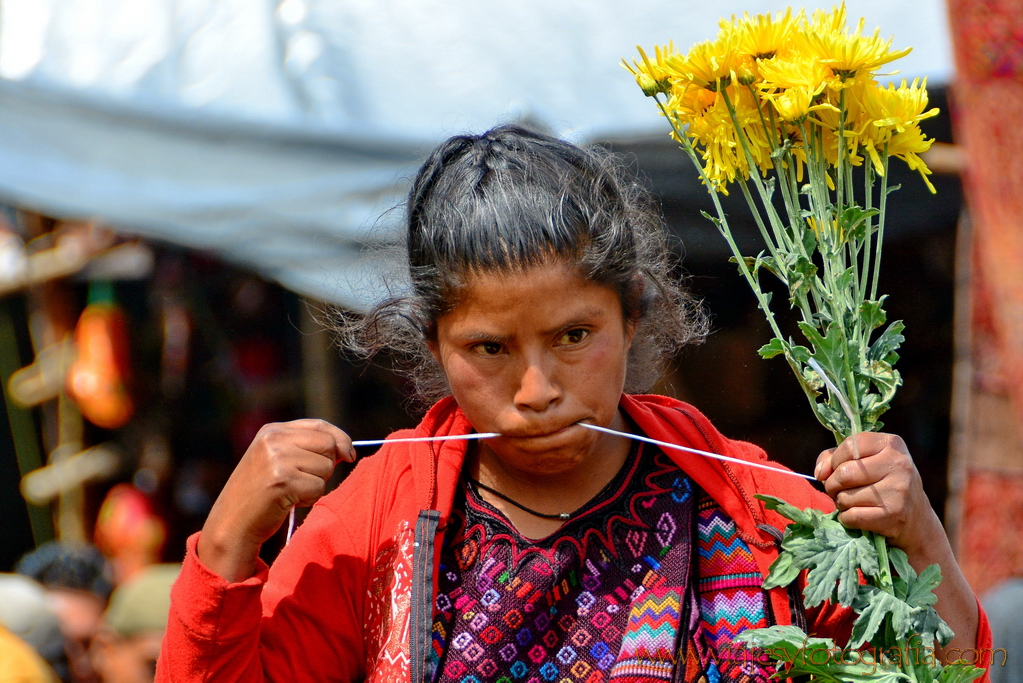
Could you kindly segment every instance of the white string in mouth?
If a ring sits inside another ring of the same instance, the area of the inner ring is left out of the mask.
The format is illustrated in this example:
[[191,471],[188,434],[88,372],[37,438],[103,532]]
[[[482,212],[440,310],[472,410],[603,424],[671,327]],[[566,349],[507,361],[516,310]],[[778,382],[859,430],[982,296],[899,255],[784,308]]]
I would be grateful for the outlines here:
[[644,436],[620,431],[584,422],[578,422],[580,426],[593,430],[623,437],[649,443],[663,447],[684,451],[710,458],[734,463],[746,466],[764,469],[780,474],[784,474],[799,477],[813,481],[817,481],[815,477],[785,469],[722,455],[706,451],[659,440]]
[[[465,434],[424,437],[407,437],[388,439],[352,441],[352,447],[362,447],[379,446],[384,444],[398,443],[429,442],[451,440],[475,440],[486,439],[500,436],[500,433],[473,433]],[[289,511],[285,545],[289,544],[296,526],[296,517],[295,506]]]
[[[812,481],[817,481],[815,477],[789,470],[727,456],[659,440],[644,436],[616,430],[584,422],[578,422],[577,424],[585,428],[652,444],[665,448],[670,448],[745,466],[759,468],[782,474],[803,478]],[[423,437],[414,437],[374,440],[352,441],[353,447],[379,446],[388,443],[404,443],[455,440],[479,440],[502,436],[498,433],[473,433],[469,434]],[[290,543],[295,527],[295,507],[289,511],[289,517],[286,544]]]

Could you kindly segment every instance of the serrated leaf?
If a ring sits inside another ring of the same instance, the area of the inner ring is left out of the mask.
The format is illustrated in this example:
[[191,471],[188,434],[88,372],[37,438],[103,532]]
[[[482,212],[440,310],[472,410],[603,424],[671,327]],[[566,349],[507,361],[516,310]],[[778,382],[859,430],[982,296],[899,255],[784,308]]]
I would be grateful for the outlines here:
[[818,267],[805,257],[800,255],[792,263],[787,270],[786,274],[790,293],[790,301],[795,303],[797,297],[807,295],[811,291]]
[[871,586],[864,586],[853,606],[859,614],[853,626],[849,647],[855,649],[872,640],[884,623],[886,617],[890,617],[890,623],[898,640],[902,640],[909,634],[912,623],[911,616],[913,609],[905,602],[891,594]]
[[763,358],[768,359],[775,357],[786,352],[786,345],[780,338],[773,338],[769,343],[764,345],[758,350],[758,354]]
[[850,239],[861,240],[865,238],[867,219],[875,215],[879,215],[879,210],[875,208],[865,209],[858,206],[851,206],[844,210],[839,218],[839,223],[844,234]]
[[[816,249],[817,244],[816,241],[816,237],[813,231],[809,230],[804,230],[802,233],[802,245],[807,256],[812,256]],[[813,214],[806,210],[804,218],[808,217]]]
[[943,647],[949,643],[954,636],[954,632],[950,628],[932,607],[926,607],[915,612],[912,619],[911,629],[913,633],[919,634],[928,646],[932,646],[936,641]]
[[906,553],[899,548],[893,547],[888,548],[889,561],[899,576],[908,582],[916,579],[917,575],[909,561]]
[[916,608],[933,606],[936,602],[937,598],[933,591],[940,584],[942,579],[940,567],[938,564],[931,564],[917,578],[909,582],[909,590],[905,601],[912,607]]
[[882,307],[884,302],[887,297],[883,295],[878,301],[868,300],[862,302],[859,313],[861,322],[868,332],[878,328],[886,322],[886,313]]
[[744,631],[735,637],[733,643],[769,654],[773,660],[785,665],[776,677],[792,678],[805,675],[813,676],[813,680],[830,683],[893,683],[910,679],[904,673],[866,662],[843,662],[836,653],[842,652],[831,639],[809,637],[795,626],[773,626],[765,628]]
[[903,321],[895,321],[888,326],[882,334],[870,347],[866,355],[869,361],[884,361],[890,364],[894,364],[898,357],[896,354],[893,360],[892,356],[905,340],[904,336],[901,333],[905,327]]
[[805,568],[811,568],[807,576],[807,584],[803,591],[807,607],[814,607],[833,596],[844,606],[852,605],[860,589],[858,569],[868,576],[875,576],[878,570],[877,555],[872,543],[865,536],[853,534],[829,514],[826,523],[815,529],[813,539],[801,544],[799,548],[793,550],[795,565]]

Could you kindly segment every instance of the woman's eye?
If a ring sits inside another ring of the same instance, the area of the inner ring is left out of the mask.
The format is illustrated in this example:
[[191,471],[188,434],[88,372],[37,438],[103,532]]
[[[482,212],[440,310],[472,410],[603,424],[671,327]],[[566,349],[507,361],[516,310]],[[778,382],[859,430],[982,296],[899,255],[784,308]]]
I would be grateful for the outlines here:
[[501,344],[496,342],[482,342],[473,346],[473,349],[477,354],[485,356],[492,356],[497,355],[502,352],[503,349]]
[[573,329],[563,334],[559,341],[564,345],[572,345],[577,344],[584,340],[589,334],[588,330],[582,329]]

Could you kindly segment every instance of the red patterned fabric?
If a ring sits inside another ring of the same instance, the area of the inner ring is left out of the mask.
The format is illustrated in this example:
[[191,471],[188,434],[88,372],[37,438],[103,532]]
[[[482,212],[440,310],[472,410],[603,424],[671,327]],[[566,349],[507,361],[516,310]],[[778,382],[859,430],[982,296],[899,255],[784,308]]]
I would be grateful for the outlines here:
[[[993,552],[998,545],[1023,546],[1023,534],[1015,523],[992,524],[993,519],[1017,520],[1023,513],[1023,457],[1016,450],[1023,426],[1023,126],[1023,4],[1016,0],[948,0],[957,69],[954,93],[956,137],[966,151],[967,167],[965,186],[973,233],[972,401],[974,405],[968,427],[973,448],[963,454],[967,470],[959,533],[963,571],[978,592],[1023,569],[1017,553]],[[991,422],[993,416],[976,412],[1009,401],[1015,417],[1005,417],[983,449],[976,443],[984,431],[980,421]],[[992,459],[983,454],[1000,451],[1003,457]],[[999,495],[986,498],[995,484]]]

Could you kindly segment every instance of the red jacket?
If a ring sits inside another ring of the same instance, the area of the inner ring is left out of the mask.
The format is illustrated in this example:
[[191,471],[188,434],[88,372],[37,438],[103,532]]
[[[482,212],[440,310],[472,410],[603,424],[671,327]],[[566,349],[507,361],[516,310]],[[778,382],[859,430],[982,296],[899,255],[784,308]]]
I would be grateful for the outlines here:
[[[158,682],[298,681],[423,681],[429,674],[427,667],[441,535],[451,510],[467,447],[464,441],[388,444],[360,463],[336,491],[320,500],[269,570],[263,564],[255,577],[231,585],[204,567],[195,554],[197,535],[190,539],[182,572],[172,592],[172,608],[157,672]],[[764,508],[754,493],[773,494],[800,508],[833,509],[832,500],[799,478],[762,469],[741,466],[669,449],[667,454],[731,516],[765,576],[778,551],[773,529],[783,530],[788,520]],[[621,408],[649,437],[751,461],[766,462],[765,452],[751,444],[724,438],[695,407],[663,396],[622,396]],[[845,638],[856,615],[845,608],[828,606],[803,614],[800,599],[790,600],[791,590],[770,590],[772,612],[778,624],[796,623],[815,635]],[[395,433],[392,437],[464,434],[474,430],[453,400],[448,397],[434,406],[415,430]],[[982,612],[977,647],[992,647],[986,621]]]

